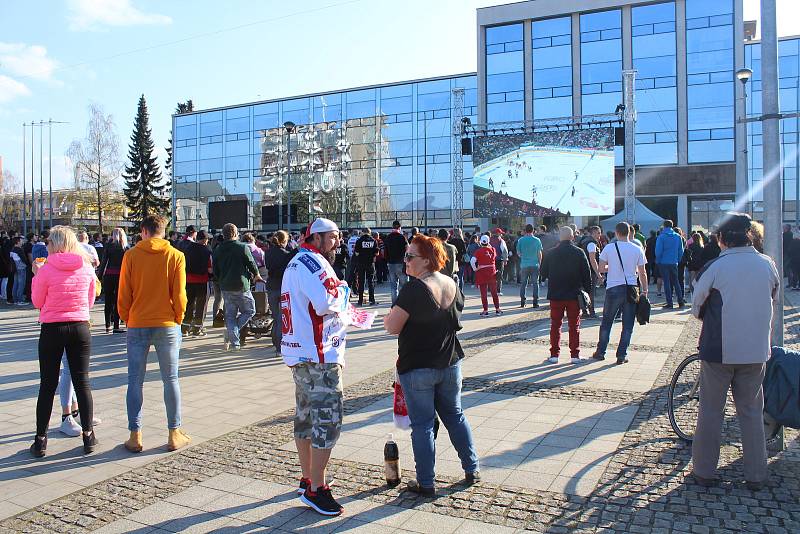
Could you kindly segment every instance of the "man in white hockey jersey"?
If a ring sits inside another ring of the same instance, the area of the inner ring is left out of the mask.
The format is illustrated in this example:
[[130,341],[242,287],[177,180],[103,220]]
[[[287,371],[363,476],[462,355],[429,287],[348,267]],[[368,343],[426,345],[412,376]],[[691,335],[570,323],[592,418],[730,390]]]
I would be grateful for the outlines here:
[[323,515],[340,515],[344,508],[334,500],[326,483],[325,472],[332,449],[340,435],[343,409],[342,371],[344,363],[346,325],[339,315],[347,310],[350,290],[346,283],[338,279],[332,266],[336,251],[340,244],[339,229],[333,221],[319,217],[310,226],[296,256],[289,263],[282,279],[281,298],[282,337],[281,353],[285,363],[291,368],[296,387],[296,413],[294,423],[294,434],[302,472],[298,493],[302,502]]

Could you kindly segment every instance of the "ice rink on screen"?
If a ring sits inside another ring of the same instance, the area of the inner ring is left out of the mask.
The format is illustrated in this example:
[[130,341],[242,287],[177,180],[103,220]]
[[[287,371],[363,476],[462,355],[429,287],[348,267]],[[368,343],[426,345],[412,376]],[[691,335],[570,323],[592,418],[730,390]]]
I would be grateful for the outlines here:
[[575,216],[614,215],[614,165],[615,159],[613,149],[587,149],[552,146],[523,145],[518,148],[474,167],[474,181],[476,185],[549,208]]

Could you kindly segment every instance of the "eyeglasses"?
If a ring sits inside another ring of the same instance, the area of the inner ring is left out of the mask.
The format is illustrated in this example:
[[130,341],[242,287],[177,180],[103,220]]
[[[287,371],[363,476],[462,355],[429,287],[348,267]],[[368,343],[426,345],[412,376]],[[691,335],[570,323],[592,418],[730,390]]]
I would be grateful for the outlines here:
[[413,254],[409,253],[405,253],[404,258],[405,261],[408,262],[412,260],[414,258],[420,256]]

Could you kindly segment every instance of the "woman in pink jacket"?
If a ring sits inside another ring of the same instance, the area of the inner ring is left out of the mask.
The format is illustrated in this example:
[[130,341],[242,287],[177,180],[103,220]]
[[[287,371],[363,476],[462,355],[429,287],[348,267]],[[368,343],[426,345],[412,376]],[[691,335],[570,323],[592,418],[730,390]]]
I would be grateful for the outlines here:
[[84,453],[92,453],[97,442],[92,426],[93,414],[93,402],[88,376],[91,341],[89,322],[89,312],[95,301],[95,275],[91,266],[81,251],[74,231],[70,227],[56,226],[50,232],[48,246],[48,257],[45,264],[39,267],[35,265],[32,286],[32,301],[34,306],[40,310],[41,329],[38,347],[40,370],[40,386],[36,410],[37,430],[31,453],[36,457],[45,457],[47,445],[47,433],[55,392],[58,385],[61,356],[66,353],[79,408],[84,446]]

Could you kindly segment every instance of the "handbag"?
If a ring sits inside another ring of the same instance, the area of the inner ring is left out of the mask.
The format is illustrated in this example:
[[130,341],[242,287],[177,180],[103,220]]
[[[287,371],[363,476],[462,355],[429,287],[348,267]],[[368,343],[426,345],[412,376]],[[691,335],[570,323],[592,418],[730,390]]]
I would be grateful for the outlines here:
[[626,294],[627,302],[635,304],[638,304],[640,297],[640,289],[638,285],[633,285],[627,284],[627,276],[626,276],[623,263],[617,242],[614,242],[615,247],[625,279],[626,284]]
[[640,325],[644,325],[650,322],[651,309],[651,305],[646,295],[641,295],[639,302],[637,304],[636,311],[636,315],[637,321]]
[[396,373],[393,385],[394,392],[393,401],[393,420],[396,427],[403,430],[409,430],[411,425],[403,390]]

